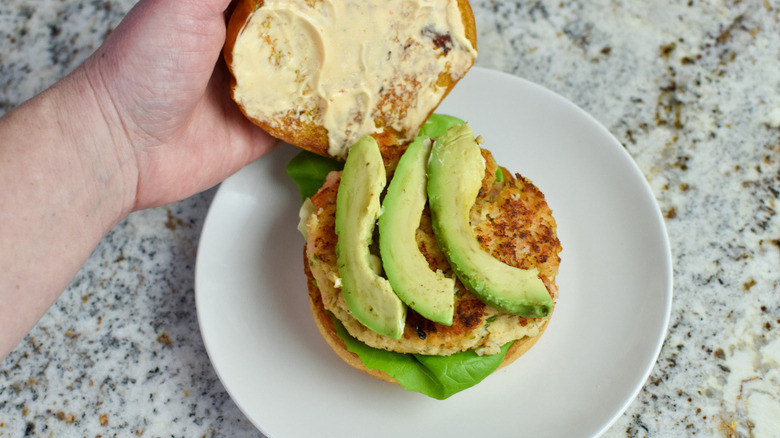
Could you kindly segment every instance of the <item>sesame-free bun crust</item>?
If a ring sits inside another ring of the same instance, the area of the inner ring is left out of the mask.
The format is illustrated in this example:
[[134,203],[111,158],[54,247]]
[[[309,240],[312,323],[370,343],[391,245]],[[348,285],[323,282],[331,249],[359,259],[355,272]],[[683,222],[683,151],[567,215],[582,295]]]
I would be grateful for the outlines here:
[[[310,78],[319,74],[314,68],[297,71],[298,80],[307,87],[304,98],[294,101],[287,109],[259,110],[250,102],[281,100],[249,95],[257,91],[265,92],[277,73],[285,86],[293,80],[284,80],[294,67],[284,66],[269,70],[247,69],[239,66],[241,60],[239,44],[249,44],[240,37],[254,17],[261,17],[256,11],[273,6],[274,0],[239,0],[229,20],[223,56],[231,73],[231,95],[247,118],[274,136],[288,143],[321,155],[344,159],[349,146],[363,134],[372,134],[378,141],[385,156],[394,156],[388,149],[400,148],[414,137],[422,124],[470,67],[476,54],[476,29],[472,10],[467,0],[456,0],[462,22],[462,32],[472,47],[473,53],[466,64],[454,61],[458,39],[447,33],[450,29],[440,29],[423,39],[424,44],[423,58],[443,60],[438,74],[429,85],[425,81],[432,78],[424,76],[423,71],[430,70],[430,65],[424,67],[403,67],[404,59],[393,60],[392,68],[375,69],[385,76],[378,79],[380,84],[366,92],[374,94],[367,99],[377,105],[366,109],[370,114],[356,114],[353,118],[345,117],[342,123],[330,124],[331,131],[325,125],[325,113],[334,99],[319,93],[319,84],[311,86]],[[278,38],[273,38],[261,33],[267,50],[285,50]],[[363,38],[354,38],[348,42],[355,47],[339,47],[339,53],[351,53],[362,50]],[[404,41],[387,42],[388,52],[401,53],[411,45]],[[382,6],[387,5],[389,17],[400,9],[402,1],[388,0]],[[304,2],[315,14],[323,0],[308,0]],[[437,90],[434,100],[422,99],[434,85]],[[371,132],[357,132],[354,120],[361,120],[363,131],[369,128]],[[283,25],[272,21],[265,26],[271,30]],[[336,150],[334,144],[346,144],[341,151]],[[250,86],[239,86],[239,82],[257,84]],[[437,0],[445,4],[449,0]]]

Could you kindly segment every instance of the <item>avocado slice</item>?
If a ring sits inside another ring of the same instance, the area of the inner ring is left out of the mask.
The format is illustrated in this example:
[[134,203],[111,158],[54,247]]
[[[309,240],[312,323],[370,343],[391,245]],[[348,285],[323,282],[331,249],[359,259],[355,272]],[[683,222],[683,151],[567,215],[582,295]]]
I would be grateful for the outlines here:
[[382,204],[382,212],[378,221],[380,253],[386,276],[395,292],[403,302],[427,319],[447,325],[451,325],[453,320],[454,306],[455,280],[445,276],[439,271],[432,271],[424,256],[420,251],[415,237],[427,199],[426,190],[426,171],[432,143],[429,137],[418,136],[409,146],[399,161]]
[[386,175],[382,157],[376,142],[371,136],[365,136],[350,148],[343,170],[338,190],[335,223],[335,231],[338,237],[336,247],[338,271],[342,281],[342,292],[350,311],[357,320],[370,329],[380,334],[398,339],[402,336],[405,325],[406,307],[394,292],[388,280],[380,276],[373,267],[377,258],[370,253],[373,232],[380,209],[380,197],[386,184]]
[[472,230],[469,219],[470,210],[478,194],[485,171],[485,164],[472,130],[465,124],[451,127],[435,141],[428,166],[428,181],[427,188],[435,235],[447,258],[464,286],[483,301],[503,311],[525,317],[546,317],[554,306],[552,300],[536,269],[519,269],[508,265],[495,258],[482,248]]

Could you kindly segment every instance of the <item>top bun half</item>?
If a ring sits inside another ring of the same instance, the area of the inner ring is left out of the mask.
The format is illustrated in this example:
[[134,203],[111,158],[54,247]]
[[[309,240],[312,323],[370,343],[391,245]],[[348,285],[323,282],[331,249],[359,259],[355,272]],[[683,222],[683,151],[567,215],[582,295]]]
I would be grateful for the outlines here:
[[473,65],[476,55],[476,34],[474,18],[468,0],[240,0],[229,21],[224,56],[231,73],[231,95],[247,118],[274,136],[288,143],[321,155],[344,159],[351,145],[364,135],[373,135],[384,149],[409,142],[441,101]]

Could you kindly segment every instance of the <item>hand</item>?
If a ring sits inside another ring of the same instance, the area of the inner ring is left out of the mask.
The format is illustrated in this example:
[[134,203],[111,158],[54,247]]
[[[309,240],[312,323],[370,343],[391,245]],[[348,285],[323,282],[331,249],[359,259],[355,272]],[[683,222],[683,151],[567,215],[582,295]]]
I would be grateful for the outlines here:
[[83,65],[39,95],[0,118],[0,232],[0,361],[17,344],[62,292],[105,233],[131,211],[177,201],[212,186],[271,149],[278,142],[245,119],[229,96],[227,70],[220,56],[226,33],[225,11],[231,0],[141,0],[99,49]]
[[173,202],[212,186],[269,150],[277,142],[245,118],[229,97],[228,72],[221,55],[226,33],[225,11],[231,0],[169,0],[147,1],[142,0],[128,15],[100,48],[83,67],[92,85],[108,124],[113,125],[112,132],[120,133],[117,150],[136,162],[138,181],[127,185],[136,189],[133,210]]

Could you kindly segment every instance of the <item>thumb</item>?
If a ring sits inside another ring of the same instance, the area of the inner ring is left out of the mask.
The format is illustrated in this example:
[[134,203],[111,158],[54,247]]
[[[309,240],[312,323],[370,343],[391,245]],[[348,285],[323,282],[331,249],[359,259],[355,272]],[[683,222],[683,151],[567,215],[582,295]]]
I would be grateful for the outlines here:
[[235,8],[236,0],[166,0],[170,2],[173,7],[179,7],[191,14],[196,11],[200,12],[204,15],[197,18],[206,18],[224,14],[228,15],[231,10]]

